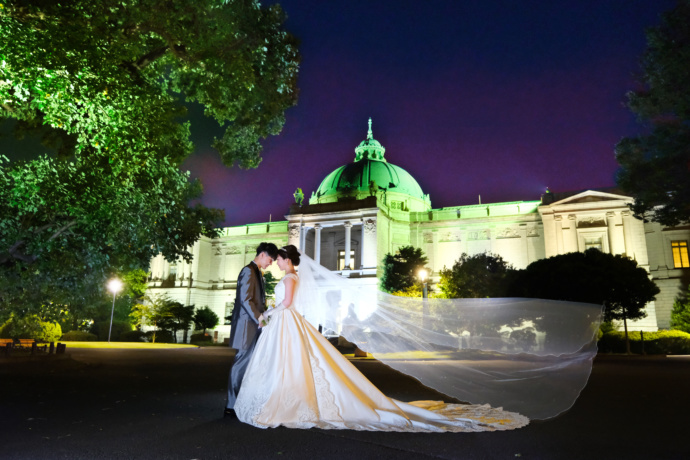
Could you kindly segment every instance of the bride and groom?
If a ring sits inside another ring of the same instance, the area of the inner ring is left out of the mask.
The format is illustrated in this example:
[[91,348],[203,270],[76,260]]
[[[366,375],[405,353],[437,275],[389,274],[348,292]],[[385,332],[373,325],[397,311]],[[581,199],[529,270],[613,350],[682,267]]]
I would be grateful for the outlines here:
[[[230,374],[225,414],[260,428],[276,427],[368,430],[377,431],[440,432],[492,431],[519,428],[529,423],[529,419],[519,414],[484,405],[445,404],[438,401],[423,401],[405,403],[386,397],[363,375],[301,314],[300,303],[307,304],[306,292],[300,293],[301,281],[296,269],[303,262],[311,272],[299,270],[304,274],[325,269],[290,245],[279,249],[271,243],[260,243],[255,259],[242,269],[238,279],[236,300],[231,322],[230,346],[238,350]],[[260,270],[269,267],[274,259],[285,274],[275,288],[275,307],[266,311],[265,290]]]

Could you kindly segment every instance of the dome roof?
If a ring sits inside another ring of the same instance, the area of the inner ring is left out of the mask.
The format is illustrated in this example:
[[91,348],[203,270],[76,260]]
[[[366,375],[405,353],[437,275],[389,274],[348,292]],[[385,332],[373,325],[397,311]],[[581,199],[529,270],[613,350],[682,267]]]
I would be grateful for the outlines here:
[[335,199],[337,195],[354,196],[369,196],[371,192],[370,186],[373,181],[379,190],[404,194],[423,201],[428,200],[416,180],[406,171],[402,168],[387,162],[384,157],[385,149],[373,136],[371,126],[371,119],[369,119],[369,128],[367,137],[355,150],[356,156],[354,162],[340,167],[328,175],[322,182],[317,190],[312,196],[310,203],[316,203],[328,198]]

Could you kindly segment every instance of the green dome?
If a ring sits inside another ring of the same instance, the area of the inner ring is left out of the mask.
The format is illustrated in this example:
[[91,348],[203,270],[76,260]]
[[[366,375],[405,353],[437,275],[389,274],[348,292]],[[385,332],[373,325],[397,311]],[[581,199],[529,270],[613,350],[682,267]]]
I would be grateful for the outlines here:
[[370,186],[373,181],[379,190],[383,190],[387,193],[396,193],[408,196],[426,203],[430,199],[423,192],[416,180],[406,171],[402,168],[387,162],[384,157],[385,149],[380,143],[373,138],[371,127],[371,119],[369,119],[369,129],[367,137],[355,150],[356,156],[354,162],[340,167],[328,175],[322,182],[316,192],[312,194],[310,201],[312,203],[336,201],[338,196],[344,196],[362,198],[371,194]]

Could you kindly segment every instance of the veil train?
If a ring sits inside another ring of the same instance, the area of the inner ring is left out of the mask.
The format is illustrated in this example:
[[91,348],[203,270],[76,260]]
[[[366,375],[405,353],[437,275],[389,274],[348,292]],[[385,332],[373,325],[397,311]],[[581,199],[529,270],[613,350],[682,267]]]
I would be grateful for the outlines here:
[[556,416],[572,406],[587,382],[597,350],[596,339],[602,316],[602,305],[524,298],[449,299],[429,299],[398,297],[381,292],[374,286],[359,286],[320,265],[303,253],[299,267],[300,285],[295,301],[296,308],[315,326],[320,325],[344,337],[392,368],[416,378],[426,385],[447,395],[472,404],[487,404],[523,414],[531,419],[548,419]]

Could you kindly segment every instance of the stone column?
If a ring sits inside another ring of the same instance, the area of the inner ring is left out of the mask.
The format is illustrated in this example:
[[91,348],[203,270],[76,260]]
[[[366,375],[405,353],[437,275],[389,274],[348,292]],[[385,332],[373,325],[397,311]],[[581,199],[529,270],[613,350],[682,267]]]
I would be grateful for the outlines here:
[[225,248],[221,247],[220,250],[220,260],[218,278],[219,281],[223,282],[225,281],[225,277],[226,269],[225,271],[226,263],[226,259],[227,257]]
[[319,224],[315,224],[314,228],[315,230],[314,256],[315,263],[320,264],[321,246],[321,234],[322,226]]
[[615,239],[615,212],[610,211],[606,213],[607,229],[607,233],[609,245],[609,252],[612,254],[619,254],[617,246]]
[[570,241],[569,243],[570,247],[568,252],[578,252],[579,248],[577,230],[577,223],[575,214],[570,214],[568,217],[570,229],[569,232],[569,237]]
[[345,233],[345,249],[344,259],[345,265],[344,269],[349,271],[351,261],[350,257],[351,245],[351,229],[352,225],[349,221],[344,223]]
[[631,220],[633,219],[632,215],[630,211],[621,211],[622,218],[623,230],[625,250],[625,255],[630,258],[635,259],[635,250],[631,231],[632,229],[632,224]]
[[556,222],[556,246],[558,255],[564,254],[563,247],[563,238],[562,219],[562,215],[556,215],[554,219]]
[[290,225],[289,228],[288,244],[294,245],[303,252],[304,249],[301,242],[300,225]]
[[303,225],[300,228],[300,240],[299,247],[302,252],[306,251],[306,236],[308,232],[308,227],[307,227]]
[[377,256],[377,231],[376,220],[369,218],[363,222],[362,253],[362,268],[376,268],[378,263]]

